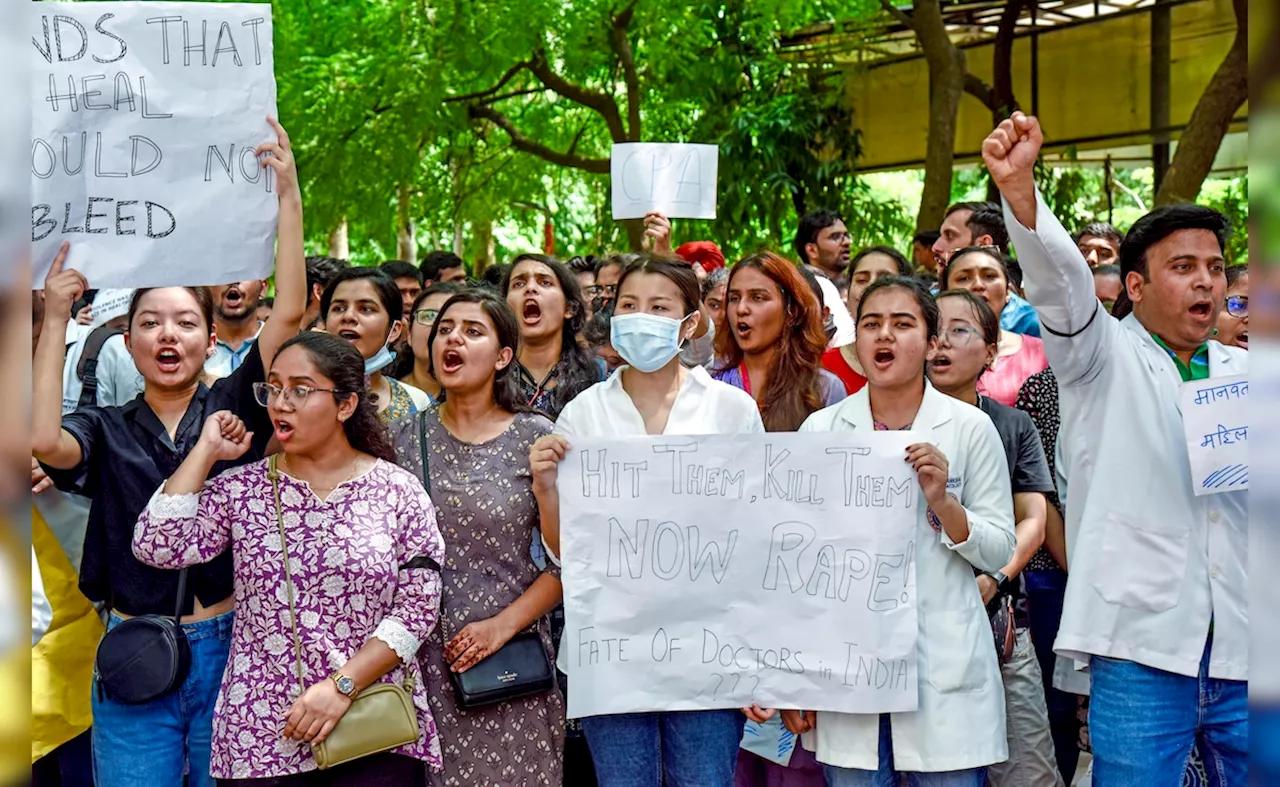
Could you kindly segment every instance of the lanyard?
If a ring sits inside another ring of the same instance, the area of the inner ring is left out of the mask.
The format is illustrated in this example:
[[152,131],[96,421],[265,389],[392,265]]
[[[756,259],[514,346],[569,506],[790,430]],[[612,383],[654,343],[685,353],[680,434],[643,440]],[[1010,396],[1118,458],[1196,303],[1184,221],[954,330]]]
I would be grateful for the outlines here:
[[752,394],[751,384],[749,374],[744,362],[740,364],[739,369],[744,391],[750,395]]
[[[541,382],[536,384],[534,392],[527,402],[527,406],[533,407],[536,400],[544,391],[545,387],[552,379],[557,371],[554,365]],[[532,382],[534,380],[526,368],[521,365],[520,369],[525,378]]]

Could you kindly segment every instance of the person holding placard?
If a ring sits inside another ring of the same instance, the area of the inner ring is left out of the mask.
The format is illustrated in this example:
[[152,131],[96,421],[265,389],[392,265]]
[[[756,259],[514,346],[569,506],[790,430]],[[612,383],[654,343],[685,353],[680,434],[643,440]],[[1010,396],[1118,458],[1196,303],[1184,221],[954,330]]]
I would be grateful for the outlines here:
[[553,429],[550,420],[528,407],[515,378],[514,357],[520,334],[516,318],[506,304],[488,293],[468,291],[453,295],[443,306],[431,331],[431,368],[446,394],[441,403],[392,426],[398,463],[418,477],[436,502],[446,537],[441,624],[428,638],[420,656],[431,706],[440,731],[444,770],[431,778],[436,787],[505,784],[560,786],[562,779],[566,710],[559,686],[484,706],[464,708],[450,674],[462,674],[518,637],[539,643],[549,664],[555,654],[547,615],[562,598],[558,565],[536,566],[530,547],[537,537],[540,512],[527,462],[532,443]]
[[[263,167],[272,167],[277,180],[279,205],[275,309],[246,360],[237,371],[207,388],[201,381],[203,365],[214,346],[213,303],[207,287],[168,287],[136,290],[128,310],[126,342],[146,385],[142,396],[121,407],[86,407],[62,417],[60,410],[65,326],[71,318],[71,306],[88,285],[79,272],[62,268],[69,248],[64,243],[45,282],[45,323],[33,362],[32,449],[57,487],[92,499],[79,583],[86,596],[111,610],[99,661],[115,630],[140,615],[177,616],[191,648],[190,668],[176,690],[156,693],[144,702],[133,679],[150,677],[125,673],[97,679],[93,697],[93,746],[98,787],[150,787],[181,784],[188,762],[192,787],[213,787],[209,773],[213,707],[227,658],[232,622],[232,561],[229,552],[186,574],[146,566],[134,557],[131,547],[133,528],[151,495],[194,448],[208,414],[226,409],[243,416],[256,436],[244,457],[214,466],[215,472],[262,457],[273,429],[265,412],[254,400],[253,385],[262,382],[278,348],[297,331],[307,303],[301,199],[289,137],[272,118],[277,139],[256,149]],[[126,694],[134,705],[117,699]]]
[[425,408],[430,402],[430,397],[420,390],[382,373],[396,359],[390,345],[395,343],[404,328],[402,295],[393,280],[377,268],[350,268],[339,272],[330,282],[320,299],[325,331],[353,343],[365,358],[365,371],[370,380],[370,389],[381,419],[388,424]]
[[[542,517],[543,539],[552,558],[559,554],[560,499],[556,486],[558,467],[575,436],[607,436],[681,434],[764,433],[757,404],[745,392],[715,380],[701,367],[686,368],[679,359],[681,347],[695,334],[701,315],[698,279],[686,263],[645,255],[626,267],[619,282],[615,312],[611,323],[612,345],[627,363],[606,381],[587,390],[563,409],[553,434],[539,439],[530,450],[530,464]],[[733,784],[736,759],[745,721],[736,710],[647,713],[589,717],[582,720],[601,787],[674,784],[725,787]],[[560,668],[573,678],[567,660],[562,654]]]
[[1230,224],[1217,210],[1187,205],[1160,207],[1135,222],[1120,247],[1120,263],[1132,312],[1122,320],[1110,319],[1096,297],[1089,265],[1038,193],[1033,172],[1044,141],[1038,120],[1018,112],[998,126],[983,143],[984,162],[1003,197],[1006,222],[1026,275],[1028,297],[1041,316],[1045,349],[1061,388],[1065,473],[1070,482],[1067,521],[1069,579],[1055,651],[1089,666],[1091,680],[1089,722],[1095,786],[1156,787],[1180,774],[1197,744],[1209,770],[1229,785],[1247,782],[1249,631],[1246,601],[1247,491],[1195,495],[1179,394],[1184,383],[1247,373],[1247,352],[1211,340],[1227,290],[1224,252]]
[[[901,771],[909,774],[911,785],[985,786],[987,767],[1008,758],[1003,688],[987,616],[973,570],[996,573],[1010,561],[1015,545],[1012,498],[1004,451],[998,432],[985,414],[934,389],[926,380],[925,367],[936,351],[939,313],[934,299],[917,280],[891,276],[870,286],[858,306],[856,347],[869,384],[856,394],[809,417],[800,431],[910,430],[920,435],[904,457],[917,473],[925,505],[919,507],[915,553],[919,618],[919,706],[915,712],[874,715],[782,711],[784,722],[824,764],[829,787],[893,784]],[[767,719],[773,712],[752,708],[755,720]]]

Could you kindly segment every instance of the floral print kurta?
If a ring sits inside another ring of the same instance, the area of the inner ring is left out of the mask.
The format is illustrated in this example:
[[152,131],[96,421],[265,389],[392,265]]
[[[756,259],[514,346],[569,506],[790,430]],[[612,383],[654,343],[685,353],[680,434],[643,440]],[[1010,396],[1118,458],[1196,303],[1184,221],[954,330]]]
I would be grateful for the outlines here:
[[[430,567],[403,567],[421,555],[443,564],[444,544],[430,500],[416,476],[380,459],[368,472],[341,485],[322,502],[306,483],[278,474],[306,686],[325,680],[348,661],[372,636],[381,639],[399,655],[402,663],[380,680],[404,685],[406,671],[414,684],[413,699],[419,722],[419,741],[392,751],[424,761],[433,769],[441,768],[440,746],[416,652],[437,624],[441,587],[440,573]],[[226,472],[207,482],[199,495],[168,495],[159,489],[136,525],[132,549],[141,562],[173,570],[207,561],[231,546],[233,552],[236,613],[228,663],[215,709],[211,761],[212,777],[243,779],[277,777],[315,770],[316,764],[308,743],[283,739],[284,716],[300,692],[277,510],[265,460]]]

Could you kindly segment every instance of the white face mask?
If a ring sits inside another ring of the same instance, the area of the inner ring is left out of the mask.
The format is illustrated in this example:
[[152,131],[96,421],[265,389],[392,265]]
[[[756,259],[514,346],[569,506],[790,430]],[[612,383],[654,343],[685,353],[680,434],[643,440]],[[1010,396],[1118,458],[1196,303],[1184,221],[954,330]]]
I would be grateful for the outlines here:
[[677,319],[642,313],[615,315],[611,320],[611,344],[628,365],[642,372],[650,373],[662,368],[680,352],[682,343],[680,332],[686,318]]

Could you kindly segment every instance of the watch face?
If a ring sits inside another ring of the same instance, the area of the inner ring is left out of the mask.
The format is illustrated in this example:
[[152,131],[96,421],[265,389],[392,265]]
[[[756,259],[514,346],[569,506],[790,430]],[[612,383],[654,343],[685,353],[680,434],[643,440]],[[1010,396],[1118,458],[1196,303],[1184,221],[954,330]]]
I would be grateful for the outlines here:
[[342,676],[337,679],[337,686],[340,692],[344,694],[351,694],[355,687],[354,682],[350,677]]

